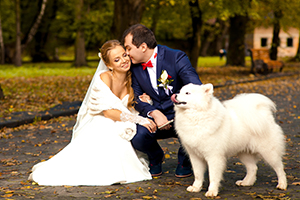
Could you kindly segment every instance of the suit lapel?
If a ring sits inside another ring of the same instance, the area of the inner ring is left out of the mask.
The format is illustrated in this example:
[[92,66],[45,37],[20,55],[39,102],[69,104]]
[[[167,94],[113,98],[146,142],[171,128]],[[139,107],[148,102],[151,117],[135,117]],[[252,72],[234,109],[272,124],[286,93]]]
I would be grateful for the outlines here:
[[157,79],[157,84],[161,84],[158,82],[158,80],[160,76],[161,75],[163,62],[164,52],[160,45],[158,45],[158,49],[157,62],[157,67],[156,71]]
[[[143,85],[145,89],[144,89],[147,94],[153,97],[156,96],[158,97],[158,94],[157,94],[152,86],[150,79],[150,77],[147,70],[143,70],[142,67],[143,66],[138,66],[138,70],[137,70],[139,75],[140,75],[139,79],[141,80],[141,85]],[[146,89],[147,88],[149,89]]]
[[[157,85],[161,84],[160,83],[158,80],[162,72],[163,68],[163,63],[164,53],[164,49],[159,45],[158,46],[157,66],[156,72],[157,78]],[[164,97],[166,95],[164,90],[163,87],[158,87],[159,94],[160,98]]]
[[[159,94],[158,95],[152,86],[150,79],[150,77],[147,70],[143,70],[141,65],[137,66],[135,67],[137,67],[136,71],[138,76],[139,76],[139,80],[141,80],[141,85],[143,85],[145,89],[144,89],[146,93],[152,97],[157,97],[159,101],[159,99],[163,99],[166,95],[164,90],[163,87],[158,87]],[[163,67],[164,50],[159,44],[158,46],[157,62],[156,69],[156,75],[157,85],[161,84],[158,81],[163,69]]]

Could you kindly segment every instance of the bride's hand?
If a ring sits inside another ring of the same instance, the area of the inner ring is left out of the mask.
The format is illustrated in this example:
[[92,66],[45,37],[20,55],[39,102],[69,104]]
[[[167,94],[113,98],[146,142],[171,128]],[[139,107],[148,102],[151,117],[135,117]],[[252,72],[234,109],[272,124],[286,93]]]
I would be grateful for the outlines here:
[[143,94],[139,96],[139,98],[142,102],[151,104],[151,106],[153,102],[152,101],[150,97],[150,96],[145,93],[143,93]]
[[149,132],[153,133],[156,132],[157,128],[157,127],[154,121],[150,119],[147,118],[147,119],[149,122],[150,123],[142,124],[142,126],[143,126],[149,130]]

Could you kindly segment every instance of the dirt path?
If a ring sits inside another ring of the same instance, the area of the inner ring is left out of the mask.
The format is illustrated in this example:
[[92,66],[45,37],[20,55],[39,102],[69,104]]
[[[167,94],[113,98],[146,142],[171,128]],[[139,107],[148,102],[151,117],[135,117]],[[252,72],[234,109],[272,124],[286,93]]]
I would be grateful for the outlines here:
[[[31,168],[34,164],[55,154],[69,143],[75,116],[68,117],[64,117],[48,121],[43,121],[15,128],[1,130],[0,149],[0,197],[4,199],[23,199],[27,198],[44,199],[156,199],[207,199],[204,195],[207,190],[208,180],[207,176],[204,185],[204,189],[199,193],[188,193],[185,188],[193,182],[193,177],[182,179],[175,178],[174,173],[177,162],[177,155],[178,143],[177,139],[171,139],[159,141],[166,153],[165,163],[163,165],[164,174],[159,178],[148,181],[140,182],[131,184],[121,185],[90,187],[85,186],[77,187],[46,187],[34,185],[26,180]],[[286,145],[287,149],[284,158],[285,168],[288,179],[288,189],[285,191],[275,190],[277,180],[275,172],[263,162],[259,162],[257,181],[253,187],[239,187],[235,186],[235,181],[241,179],[245,173],[244,167],[240,163],[238,159],[234,157],[229,159],[227,169],[224,175],[218,198],[223,199],[300,199],[300,87],[300,75],[295,76],[278,78],[257,82],[234,85],[215,89],[215,96],[221,99],[227,99],[232,97],[236,94],[244,92],[256,92],[264,94],[271,98],[277,105],[278,111],[276,114],[276,120],[284,130],[286,137]]]

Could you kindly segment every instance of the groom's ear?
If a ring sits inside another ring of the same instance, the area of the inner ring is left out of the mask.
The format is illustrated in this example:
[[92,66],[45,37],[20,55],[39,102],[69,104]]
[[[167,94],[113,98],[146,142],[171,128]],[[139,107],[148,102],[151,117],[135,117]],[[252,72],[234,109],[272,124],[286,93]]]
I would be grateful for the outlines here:
[[142,43],[140,46],[141,49],[144,54],[148,48],[147,44],[146,43]]

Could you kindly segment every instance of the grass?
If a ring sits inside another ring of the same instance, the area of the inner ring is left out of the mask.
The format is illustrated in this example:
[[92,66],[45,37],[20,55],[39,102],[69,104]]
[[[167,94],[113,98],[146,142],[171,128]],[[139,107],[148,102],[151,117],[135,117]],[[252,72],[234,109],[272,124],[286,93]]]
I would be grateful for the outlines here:
[[[225,66],[226,64],[226,58],[223,57],[222,61],[218,56],[209,56],[207,57],[199,57],[198,60],[198,67],[203,67],[205,68],[210,67],[208,68],[212,67],[216,67]],[[251,59],[248,55],[245,60],[246,61],[246,65],[249,66],[250,66],[250,63]]]
[[16,67],[15,65],[11,64],[0,65],[0,82],[2,78],[6,79],[11,78],[22,77],[26,78],[30,78],[46,76],[66,76],[70,77],[81,76],[93,75],[97,67],[99,58],[97,52],[86,52],[88,62],[88,66],[82,67],[76,67],[73,65],[74,57],[74,48],[72,47],[67,48],[59,49],[58,55],[61,62],[37,63],[31,63],[30,57],[27,55],[23,55],[22,62],[23,60],[23,65],[20,67]]
[[199,57],[198,60],[198,67],[209,67],[224,66],[226,63],[226,59],[223,58],[221,61],[219,57]]
[[76,67],[72,66],[72,63],[65,62],[59,63],[24,63],[21,67],[17,67],[13,65],[0,65],[0,78],[5,78],[24,77],[28,78],[30,77],[51,76],[59,76],[59,75],[72,77],[82,75],[80,76],[84,76],[89,75],[94,73],[98,64],[98,62],[92,61],[88,63],[88,67]]
[[[0,65],[0,84],[6,98],[0,100],[0,118],[9,119],[12,113],[21,111],[32,112],[44,111],[63,102],[82,101],[94,73],[98,64],[98,61],[88,61],[88,67],[77,67],[72,66],[72,62],[48,63],[25,63],[20,67],[16,67],[13,65]],[[200,79],[204,83],[211,83],[214,85],[226,84],[227,82],[249,80],[259,78],[250,73],[250,58],[246,58],[246,67],[230,66],[225,66],[225,59],[221,60],[217,57],[199,57],[199,66],[197,69]],[[283,69],[283,73],[296,71],[300,72],[300,63],[286,63],[286,67]]]
[[[23,77],[28,78],[44,76],[67,76],[69,77],[90,75],[94,73],[98,63],[97,61],[88,61],[88,67],[74,67],[72,62],[48,63],[24,63],[21,67],[17,67],[11,64],[0,65],[0,78],[5,78]],[[221,60],[216,56],[214,57],[199,57],[198,62],[198,68],[209,68],[223,66],[226,64],[226,60],[224,58]],[[65,56],[60,58],[66,61],[71,59],[71,57]],[[88,57],[91,59],[97,60],[97,57]],[[246,58],[246,63],[249,59],[251,58]],[[24,60],[28,60],[25,56]]]

